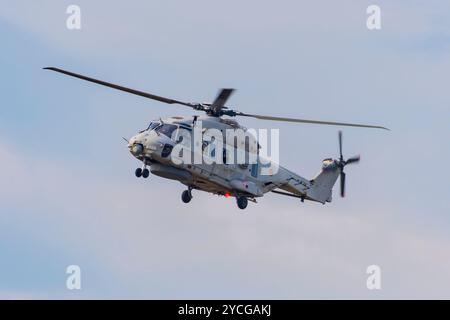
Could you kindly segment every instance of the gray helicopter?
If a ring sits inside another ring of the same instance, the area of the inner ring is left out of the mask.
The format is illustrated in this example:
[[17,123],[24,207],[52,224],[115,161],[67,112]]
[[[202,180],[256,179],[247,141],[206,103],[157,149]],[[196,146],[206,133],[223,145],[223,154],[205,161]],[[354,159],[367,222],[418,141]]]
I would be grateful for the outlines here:
[[[226,103],[235,89],[221,89],[216,99],[211,103],[190,103],[163,97],[125,87],[53,67],[48,67],[44,70],[49,70],[136,95],[169,104],[176,104],[207,113],[202,116],[181,117],[177,116],[151,121],[148,127],[129,139],[125,139],[130,153],[143,164],[135,170],[136,177],[148,178],[150,173],[168,179],[179,181],[187,187],[181,197],[185,204],[193,199],[192,190],[199,190],[226,197],[235,197],[239,209],[245,209],[250,201],[254,202],[268,192],[298,198],[302,201],[309,200],[324,204],[332,201],[332,188],[340,176],[340,195],[345,197],[345,174],[344,169],[346,165],[359,162],[361,156],[355,156],[345,160],[342,153],[342,131],[338,134],[339,150],[339,159],[328,158],[323,160],[320,172],[313,179],[307,179],[281,166],[277,163],[261,154],[261,147],[257,139],[244,127],[239,124],[233,117],[249,117],[257,119],[299,123],[383,129],[390,130],[381,126],[268,116],[244,113],[227,107]],[[243,132],[245,139],[241,142],[217,134],[236,131]],[[201,161],[180,161],[181,156],[188,156],[191,160],[201,153]],[[240,150],[245,161],[233,161]],[[192,141],[192,136],[199,138]]]

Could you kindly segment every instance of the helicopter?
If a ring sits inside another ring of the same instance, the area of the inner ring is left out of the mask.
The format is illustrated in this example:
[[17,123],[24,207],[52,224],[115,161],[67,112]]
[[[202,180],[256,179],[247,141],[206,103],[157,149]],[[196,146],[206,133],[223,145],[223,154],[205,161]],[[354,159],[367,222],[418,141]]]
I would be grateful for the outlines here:
[[[189,203],[193,199],[192,190],[204,191],[216,195],[235,198],[238,208],[245,209],[249,201],[257,203],[257,199],[270,192],[285,196],[297,198],[302,202],[306,200],[324,204],[332,201],[332,190],[339,177],[340,181],[340,196],[345,197],[346,176],[344,169],[347,165],[359,163],[360,155],[344,159],[342,151],[342,131],[338,131],[339,155],[338,159],[328,158],[323,160],[320,172],[313,179],[307,179],[275,163],[269,159],[264,159],[260,152],[261,147],[256,139],[250,133],[246,137],[252,142],[236,145],[235,140],[231,142],[225,139],[208,136],[208,130],[215,130],[220,133],[228,130],[246,132],[247,128],[239,124],[233,117],[247,117],[265,120],[299,123],[381,129],[390,130],[384,126],[280,117],[244,113],[225,106],[235,89],[222,88],[213,103],[191,103],[164,97],[118,85],[54,67],[47,67],[43,70],[48,70],[167,104],[181,105],[206,114],[201,116],[197,115],[185,117],[175,116],[150,122],[149,126],[129,139],[125,139],[129,152],[143,164],[134,171],[137,178],[148,178],[151,173],[156,176],[181,182],[186,188],[182,193],[181,198],[184,203]],[[194,138],[200,136],[200,154],[207,149],[216,161],[182,162],[173,154],[195,154],[195,147],[189,142],[183,144],[184,136],[180,132],[194,133]],[[228,160],[227,150],[239,150],[246,155],[244,159],[249,159],[251,154],[256,161],[237,163]],[[178,152],[174,152],[182,143],[186,148]],[[225,145],[222,153],[217,145]],[[202,128],[198,130],[200,123]]]

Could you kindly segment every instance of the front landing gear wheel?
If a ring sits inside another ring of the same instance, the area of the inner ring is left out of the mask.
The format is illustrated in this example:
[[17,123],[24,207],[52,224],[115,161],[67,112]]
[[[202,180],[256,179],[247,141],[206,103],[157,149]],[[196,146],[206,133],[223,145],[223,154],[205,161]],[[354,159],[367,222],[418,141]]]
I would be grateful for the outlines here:
[[137,168],[135,171],[136,178],[137,176],[138,178],[142,176],[143,174],[143,170],[141,168]]
[[247,207],[248,203],[248,201],[246,197],[245,197],[242,196],[237,198],[237,204],[240,209],[245,209]]
[[149,176],[149,170],[145,168],[142,172],[142,177],[144,178],[148,178]]
[[192,197],[191,192],[188,190],[186,190],[182,192],[182,196],[181,197],[183,202],[185,203],[189,203],[191,201]]

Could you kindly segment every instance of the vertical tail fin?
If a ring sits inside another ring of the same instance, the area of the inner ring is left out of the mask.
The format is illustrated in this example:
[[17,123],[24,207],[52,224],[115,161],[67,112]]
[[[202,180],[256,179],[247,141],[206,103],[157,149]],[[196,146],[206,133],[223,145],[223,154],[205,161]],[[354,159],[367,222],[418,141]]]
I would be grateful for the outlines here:
[[322,170],[311,182],[311,187],[308,192],[308,196],[313,199],[322,203],[331,202],[332,198],[332,189],[338,178],[340,175],[341,189],[341,197],[345,197],[345,178],[344,167],[349,164],[360,162],[360,156],[355,156],[345,160],[342,153],[342,133],[340,130],[338,135],[339,141],[339,151],[340,155],[338,160],[326,159],[323,162]]
[[337,161],[332,159],[325,159],[323,162],[322,170],[311,182],[311,187],[308,191],[308,197],[313,199],[322,203],[331,202],[332,198],[332,189],[336,182],[341,172],[341,169]]

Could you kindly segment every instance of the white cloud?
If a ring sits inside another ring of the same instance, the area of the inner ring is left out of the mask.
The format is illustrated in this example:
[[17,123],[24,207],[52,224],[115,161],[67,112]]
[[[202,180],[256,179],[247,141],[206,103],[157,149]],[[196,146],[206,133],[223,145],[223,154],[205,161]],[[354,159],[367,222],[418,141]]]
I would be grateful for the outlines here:
[[[181,203],[176,188],[154,176],[146,181],[132,179],[123,181],[97,176],[93,169],[67,167],[49,159],[33,158],[33,171],[20,171],[27,162],[28,156],[2,143],[0,147],[0,155],[2,160],[0,192],[3,206],[14,206],[22,212],[21,218],[9,217],[7,212],[2,213],[2,224],[12,230],[24,230],[17,225],[33,224],[35,214],[44,212],[43,220],[51,222],[52,229],[29,228],[37,242],[59,242],[58,250],[81,250],[89,257],[89,261],[105,273],[115,285],[112,293],[103,291],[100,285],[89,292],[94,296],[128,296],[186,298],[312,298],[385,297],[389,298],[422,297],[448,298],[450,278],[446,271],[450,266],[448,251],[449,238],[446,234],[420,231],[417,227],[403,226],[394,218],[397,208],[380,212],[370,209],[360,212],[355,208],[348,211],[339,210],[339,205],[318,206],[311,204],[302,205],[289,199],[270,197],[262,199],[258,205],[252,205],[245,213],[238,211],[233,201],[196,193],[193,202],[187,206]],[[378,295],[365,289],[365,268],[370,264],[380,264],[383,272],[383,291]],[[54,296],[59,292],[45,293]]]

